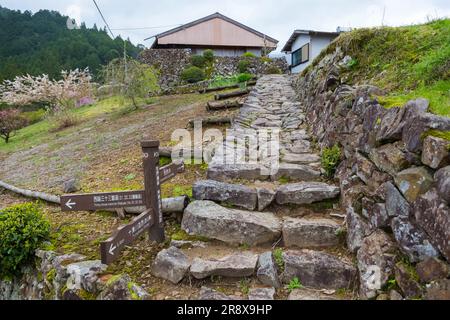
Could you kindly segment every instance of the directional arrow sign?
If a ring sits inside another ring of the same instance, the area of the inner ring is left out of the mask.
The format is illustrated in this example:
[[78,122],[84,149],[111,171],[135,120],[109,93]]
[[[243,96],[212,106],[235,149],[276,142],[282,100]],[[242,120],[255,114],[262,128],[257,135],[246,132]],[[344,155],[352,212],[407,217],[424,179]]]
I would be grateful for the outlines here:
[[147,230],[153,225],[153,222],[151,214],[151,208],[137,217],[133,219],[130,223],[121,227],[107,240],[101,243],[101,259],[103,264],[109,264],[115,261],[118,257],[124,246],[128,245],[132,243],[136,240]]
[[78,194],[61,196],[61,207],[62,211],[90,211],[110,209],[132,207],[142,206],[145,205],[144,191],[127,191],[125,192],[99,193],[95,194]]

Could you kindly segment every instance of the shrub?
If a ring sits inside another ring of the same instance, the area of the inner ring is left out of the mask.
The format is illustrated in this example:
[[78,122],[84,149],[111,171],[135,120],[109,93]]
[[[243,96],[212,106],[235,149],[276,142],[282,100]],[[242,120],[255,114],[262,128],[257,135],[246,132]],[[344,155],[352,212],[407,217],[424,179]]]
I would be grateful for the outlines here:
[[239,73],[248,73],[248,70],[250,66],[250,61],[247,60],[247,59],[243,59],[239,61],[238,65],[238,69]]
[[253,53],[251,52],[247,52],[243,54],[242,57],[250,58],[254,58],[257,56]]
[[43,216],[41,208],[38,204],[32,203],[25,203],[0,210],[0,277],[10,277],[18,274],[22,266],[31,261],[36,250],[41,246],[43,242],[49,239],[50,235],[50,224]]
[[241,73],[243,74],[239,74],[237,78],[238,82],[241,83],[247,82],[253,79],[253,75],[248,73]]
[[296,289],[301,289],[303,287],[298,277],[296,277],[292,279],[289,284],[288,287],[289,292],[291,292]]
[[275,66],[271,66],[266,69],[266,74],[282,74],[282,73],[281,69]]
[[211,62],[210,63],[214,61],[214,51],[210,49],[208,49],[203,52],[203,56],[207,62]]
[[326,176],[329,178],[333,177],[337,167],[339,165],[341,158],[341,151],[338,145],[335,145],[331,148],[325,148],[322,153],[321,162],[322,166],[326,173]]
[[192,55],[190,59],[192,65],[196,67],[201,68],[201,69],[205,67],[206,61],[206,60],[203,56],[199,55]]
[[184,70],[181,75],[182,80],[189,83],[195,83],[201,81],[205,79],[205,75],[203,71],[199,68],[194,66],[191,66]]
[[0,137],[4,139],[5,143],[8,143],[11,136],[13,136],[16,131],[26,126],[27,125],[27,121],[21,114],[19,110],[15,109],[7,109],[5,110],[0,110]]
[[40,110],[33,111],[23,112],[23,117],[28,120],[27,121],[29,125],[36,123],[44,119],[46,112],[44,109],[38,109]]

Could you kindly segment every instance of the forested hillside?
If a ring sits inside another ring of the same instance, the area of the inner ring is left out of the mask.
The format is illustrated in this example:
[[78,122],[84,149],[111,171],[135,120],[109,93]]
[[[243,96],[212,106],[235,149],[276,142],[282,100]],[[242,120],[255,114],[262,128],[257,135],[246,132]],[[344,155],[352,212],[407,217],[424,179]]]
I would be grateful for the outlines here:
[[[18,75],[25,74],[37,75],[44,73],[48,74],[52,77],[57,77],[63,69],[71,69],[88,67],[95,73],[101,64],[105,64],[112,59],[123,55],[124,40],[119,37],[111,39],[105,30],[95,28],[89,29],[82,25],[80,29],[71,30],[67,29],[67,17],[55,11],[42,10],[36,13],[15,11],[0,7],[0,82],[6,79],[10,79]],[[140,49],[127,40],[126,46],[128,55],[136,57]]]

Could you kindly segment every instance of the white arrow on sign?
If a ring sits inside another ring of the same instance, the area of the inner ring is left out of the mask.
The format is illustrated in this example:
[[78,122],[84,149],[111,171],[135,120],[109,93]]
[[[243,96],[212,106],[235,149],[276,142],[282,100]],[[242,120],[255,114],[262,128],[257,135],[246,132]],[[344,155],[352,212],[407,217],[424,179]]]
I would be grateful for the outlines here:
[[76,206],[76,203],[74,202],[70,202],[73,200],[69,199],[65,205],[70,209],[72,209],[75,204]]
[[111,245],[109,251],[109,253],[110,255],[114,255],[114,251],[118,248],[112,244]]

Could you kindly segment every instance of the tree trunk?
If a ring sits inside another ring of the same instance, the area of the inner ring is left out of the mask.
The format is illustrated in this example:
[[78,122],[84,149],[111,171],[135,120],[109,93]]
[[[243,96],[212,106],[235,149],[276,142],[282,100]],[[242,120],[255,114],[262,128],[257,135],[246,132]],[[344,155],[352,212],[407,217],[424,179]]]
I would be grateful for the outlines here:
[[240,90],[228,93],[220,94],[216,94],[215,96],[215,101],[227,99],[229,98],[241,96],[246,95],[251,91],[248,89],[243,89],[245,90]]
[[243,103],[238,100],[234,100],[230,101],[225,101],[217,102],[211,101],[207,103],[206,110],[209,111],[216,111],[225,109],[238,108],[242,107],[243,105]]
[[222,125],[231,124],[232,119],[229,117],[226,117],[222,118],[214,118],[198,119],[190,120],[187,126],[193,128],[196,121],[201,121],[201,122],[203,126],[212,125]]

